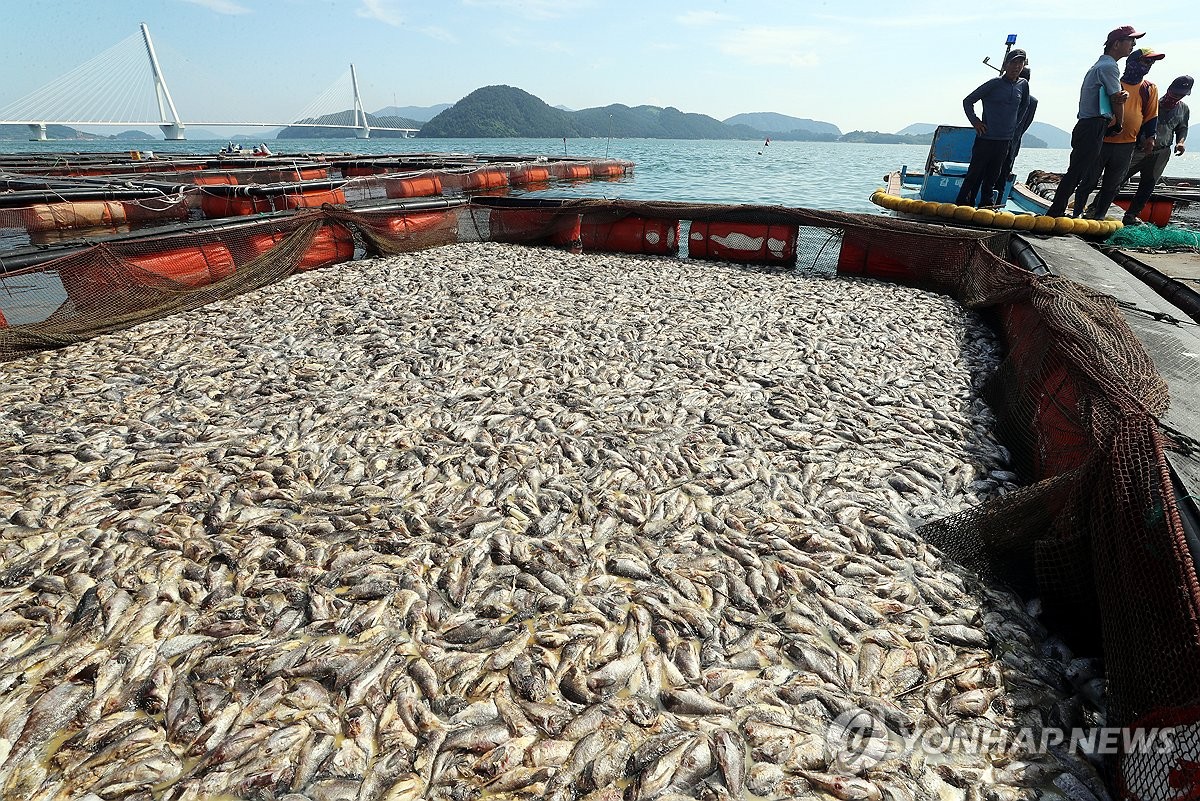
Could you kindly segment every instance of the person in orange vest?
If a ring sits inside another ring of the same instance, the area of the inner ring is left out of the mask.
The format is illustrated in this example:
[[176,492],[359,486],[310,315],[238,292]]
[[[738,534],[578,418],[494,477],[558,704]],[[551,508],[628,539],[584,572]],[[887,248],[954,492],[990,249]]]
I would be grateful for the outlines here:
[[[1145,77],[1155,62],[1165,59],[1165,55],[1145,46],[1131,52],[1126,61],[1126,67],[1121,79],[1121,88],[1130,94],[1124,109],[1123,127],[1116,131],[1109,131],[1104,139],[1099,158],[1077,189],[1074,201],[1075,215],[1100,220],[1105,219],[1107,212],[1125,180],[1135,149],[1150,152],[1156,139],[1159,108],[1159,94],[1157,86]],[[1093,205],[1088,209],[1085,201],[1098,182],[1100,187]]]
[[1155,185],[1163,173],[1171,155],[1182,155],[1186,149],[1185,141],[1188,133],[1190,111],[1183,99],[1191,93],[1194,81],[1191,76],[1183,75],[1172,81],[1166,93],[1160,100],[1156,136],[1151,151],[1135,150],[1125,181],[1129,181],[1135,174],[1140,174],[1138,186],[1123,219],[1124,224],[1130,226],[1142,224],[1138,216],[1151,196]]

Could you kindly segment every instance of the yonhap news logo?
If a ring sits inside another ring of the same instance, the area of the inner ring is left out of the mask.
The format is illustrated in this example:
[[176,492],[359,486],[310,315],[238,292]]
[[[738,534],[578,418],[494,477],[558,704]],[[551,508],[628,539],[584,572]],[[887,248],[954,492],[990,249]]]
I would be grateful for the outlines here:
[[868,710],[855,708],[844,712],[832,721],[826,733],[826,749],[830,764],[847,773],[860,773],[890,758],[905,757],[915,754],[990,754],[1014,751],[1029,754],[1045,754],[1056,748],[1081,756],[1131,754],[1169,755],[1175,751],[1175,729],[1171,727],[1133,729],[1109,727],[1061,729],[1027,727],[1009,730],[972,725],[967,722],[957,722],[949,726],[902,732],[891,731],[882,719]]

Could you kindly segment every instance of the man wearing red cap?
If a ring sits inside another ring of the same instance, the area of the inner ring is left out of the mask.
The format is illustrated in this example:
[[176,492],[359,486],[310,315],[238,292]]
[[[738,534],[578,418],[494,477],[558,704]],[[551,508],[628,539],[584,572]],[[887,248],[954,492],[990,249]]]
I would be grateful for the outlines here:
[[1100,181],[1100,189],[1093,205],[1086,215],[1093,219],[1104,219],[1127,174],[1135,149],[1146,152],[1152,148],[1156,138],[1159,98],[1157,85],[1144,78],[1154,63],[1166,57],[1146,46],[1133,51],[1127,58],[1125,71],[1121,79],[1122,89],[1130,95],[1124,106],[1123,128],[1105,137],[1098,160],[1080,183],[1074,199],[1075,216],[1080,216],[1085,208],[1088,195]]
[[1140,225],[1138,215],[1152,195],[1154,186],[1162,175],[1172,154],[1181,155],[1185,152],[1190,112],[1183,98],[1190,95],[1194,82],[1192,76],[1182,75],[1173,80],[1164,96],[1160,100],[1156,135],[1150,151],[1136,150],[1125,178],[1126,182],[1136,174],[1141,173],[1137,190],[1123,219],[1124,225]]
[[1116,132],[1122,130],[1124,115],[1123,105],[1129,94],[1120,85],[1120,71],[1116,61],[1131,54],[1137,39],[1145,35],[1127,24],[1109,32],[1102,56],[1087,72],[1082,83],[1076,124],[1072,132],[1072,148],[1068,169],[1060,183],[1047,214],[1054,217],[1064,216],[1069,198],[1092,165],[1097,161],[1106,132]]

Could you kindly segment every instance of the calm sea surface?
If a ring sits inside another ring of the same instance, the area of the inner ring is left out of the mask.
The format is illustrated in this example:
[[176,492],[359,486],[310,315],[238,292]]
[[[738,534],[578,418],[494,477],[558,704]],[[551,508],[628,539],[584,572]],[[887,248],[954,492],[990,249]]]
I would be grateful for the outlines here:
[[[344,140],[272,140],[267,143],[277,153],[345,153],[389,154],[436,153],[546,155],[625,159],[636,163],[633,175],[620,181],[556,185],[535,195],[551,197],[594,197],[712,202],[776,204],[869,213],[882,211],[867,200],[873,190],[882,185],[885,174],[904,165],[922,171],[928,146],[772,141],[768,147],[761,141],[626,139],[545,139],[348,139]],[[155,142],[106,140],[98,142],[58,141],[54,142],[0,141],[0,153],[29,152],[117,152],[138,149],[167,153],[216,153],[224,141]],[[1026,148],[1020,153],[1014,171],[1022,181],[1030,170],[1066,171],[1068,150]],[[1167,176],[1200,178],[1200,155],[1188,153],[1169,162]]]

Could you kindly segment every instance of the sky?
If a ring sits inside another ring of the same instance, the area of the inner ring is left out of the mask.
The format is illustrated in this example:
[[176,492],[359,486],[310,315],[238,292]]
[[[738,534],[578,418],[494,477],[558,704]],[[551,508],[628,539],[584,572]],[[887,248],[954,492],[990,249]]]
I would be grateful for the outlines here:
[[[1083,73],[1099,57],[1107,31],[1126,23],[1148,33],[1139,43],[1167,54],[1148,75],[1164,89],[1177,75],[1200,72],[1200,3],[1142,4],[1069,0],[1012,0],[989,4],[880,0],[692,0],[686,3],[654,0],[118,0],[0,0],[6,9],[0,35],[4,79],[0,84],[0,110],[34,92],[148,27],[173,99],[183,120],[287,122],[303,111],[333,111],[314,102],[330,90],[346,98],[324,102],[349,109],[349,63],[354,63],[365,110],[455,102],[479,87],[500,84],[518,87],[551,104],[577,109],[613,104],[669,106],[723,120],[738,113],[770,111],[833,123],[841,129],[895,132],[913,123],[966,124],[961,99],[996,73],[981,61],[1000,62],[1008,33],[1029,53],[1032,92],[1039,100],[1037,120],[1071,130]],[[71,104],[113,96],[117,106],[117,89],[98,89],[106,73],[139,70],[140,38],[119,49],[134,60],[67,81]],[[120,102],[154,104],[148,89]],[[125,81],[141,87],[145,75]]]

